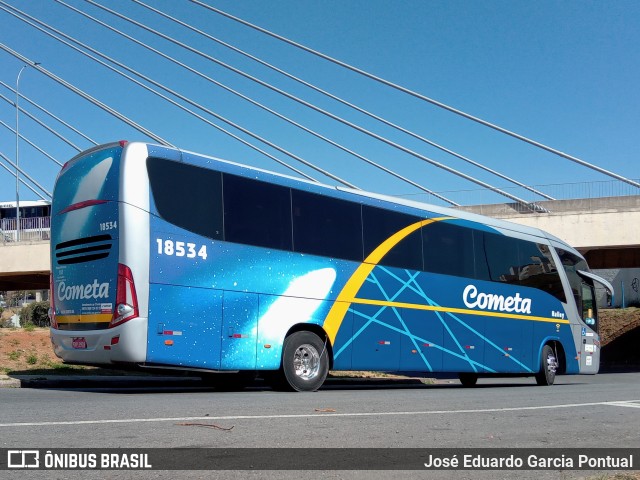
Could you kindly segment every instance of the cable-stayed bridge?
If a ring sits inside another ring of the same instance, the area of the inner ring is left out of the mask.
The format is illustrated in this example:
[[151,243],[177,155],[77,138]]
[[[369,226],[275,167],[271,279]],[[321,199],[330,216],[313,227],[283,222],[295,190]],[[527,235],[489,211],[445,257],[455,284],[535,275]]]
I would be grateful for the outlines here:
[[[577,179],[612,182],[625,188],[624,197],[639,195],[640,185],[625,161],[596,155],[587,158],[566,152],[574,143],[561,137],[560,148],[467,110],[466,105],[453,105],[430,94],[416,75],[387,77],[276,31],[263,24],[272,17],[244,11],[249,17],[219,9],[213,1],[172,2],[160,5],[134,0],[112,2],[58,0],[31,4],[0,0],[0,16],[5,27],[0,35],[0,99],[2,200],[51,197],[53,182],[62,163],[87,147],[123,138],[175,146],[326,183],[418,198],[427,202],[456,207],[483,204],[506,205],[481,211],[499,216],[519,212],[513,220],[531,222],[588,251],[637,248],[632,209],[616,211],[562,210],[573,197],[559,188],[548,189],[543,185],[573,183]],[[486,200],[466,200],[460,191],[480,187]],[[36,258],[42,254],[12,252],[11,258]],[[580,219],[571,231],[558,230],[575,217]],[[0,258],[0,271],[12,272],[10,261]],[[578,132],[556,122],[551,130]],[[22,272],[47,271],[33,266]],[[553,139],[558,138],[547,129],[540,129]],[[320,32],[327,26],[310,23]],[[616,232],[626,239],[613,240]]]

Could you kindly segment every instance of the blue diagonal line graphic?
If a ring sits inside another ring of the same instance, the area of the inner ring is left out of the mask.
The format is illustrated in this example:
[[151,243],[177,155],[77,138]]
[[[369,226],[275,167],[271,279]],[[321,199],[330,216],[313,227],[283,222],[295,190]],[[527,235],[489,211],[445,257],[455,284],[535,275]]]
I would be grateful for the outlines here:
[[[482,364],[462,355],[434,343],[427,339],[422,338],[413,334],[409,334],[409,336],[420,342],[429,343],[433,345],[433,348],[435,348],[462,360],[471,362],[471,363],[480,367],[485,368]],[[383,326],[400,333],[404,333],[403,330],[393,326],[391,326],[358,311],[353,311],[354,314],[367,319],[371,321],[368,323],[376,323]],[[489,371],[495,373],[492,369],[486,369]]]
[[[371,319],[366,323],[356,332],[352,336],[335,354],[333,358],[338,358],[341,353],[371,324],[373,320],[377,318],[381,313],[389,307],[383,306],[377,311],[373,317],[366,317]],[[382,294],[386,296],[384,290],[373,271],[366,281],[374,283],[382,293]],[[403,283],[401,288],[395,293],[393,297],[387,299],[390,301],[394,301],[408,287],[408,283],[401,282]],[[347,311],[357,313],[352,307]]]
[[[402,326],[404,330],[403,334],[409,338],[410,338],[416,350],[419,354],[429,371],[432,371],[432,368],[421,349],[417,343],[396,307],[392,307],[392,311],[399,322]],[[419,271],[412,275],[407,269],[405,272],[409,278],[408,278],[407,282],[402,283],[410,287],[411,282],[414,282],[416,277],[419,275]],[[384,288],[380,284],[380,289],[386,300],[388,301],[392,300],[388,296]]]
[[[486,343],[497,350],[502,354],[504,354],[503,350],[497,345],[487,337],[483,335],[465,322],[463,321],[454,314],[447,312],[447,316],[451,317],[457,322],[470,331],[476,335]],[[432,306],[440,306],[440,305],[428,297],[424,292],[418,283],[416,281],[416,286],[420,291],[420,295]],[[516,358],[512,356],[507,357],[526,371],[533,374],[532,370]]]

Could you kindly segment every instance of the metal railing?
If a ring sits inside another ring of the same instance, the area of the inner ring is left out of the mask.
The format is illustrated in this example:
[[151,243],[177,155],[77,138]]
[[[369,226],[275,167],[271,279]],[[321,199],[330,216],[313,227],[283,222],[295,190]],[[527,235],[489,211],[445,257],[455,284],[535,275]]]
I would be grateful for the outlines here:
[[[530,185],[533,189],[543,192],[558,200],[583,200],[607,198],[619,198],[622,205],[626,205],[630,199],[625,199],[624,197],[640,196],[640,189],[634,186],[618,180],[610,181],[598,181],[540,185]],[[465,206],[499,204],[505,203],[505,198],[487,189],[474,189],[470,190],[444,191],[437,192]],[[505,191],[519,196],[529,202],[534,203],[544,203],[544,199],[533,194],[519,187],[506,186],[500,188]],[[402,198],[435,204],[441,203],[437,198],[425,193],[418,193],[414,194],[395,195]]]
[[50,231],[51,217],[38,217],[20,218],[19,233],[18,237],[16,230],[16,218],[8,218],[0,219],[0,244],[15,244],[19,236],[19,242],[30,242],[50,240]]

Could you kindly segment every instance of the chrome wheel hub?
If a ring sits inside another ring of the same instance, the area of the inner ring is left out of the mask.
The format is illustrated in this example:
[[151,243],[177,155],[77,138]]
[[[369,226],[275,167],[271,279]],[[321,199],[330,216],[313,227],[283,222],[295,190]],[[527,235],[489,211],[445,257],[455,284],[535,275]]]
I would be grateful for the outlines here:
[[320,355],[314,346],[308,344],[304,344],[299,346],[294,355],[293,362],[294,371],[297,376],[305,380],[310,380],[314,378],[318,375],[320,368]]
[[549,354],[547,357],[547,370],[551,373],[555,375],[556,372],[558,367],[558,363],[556,358],[554,354]]

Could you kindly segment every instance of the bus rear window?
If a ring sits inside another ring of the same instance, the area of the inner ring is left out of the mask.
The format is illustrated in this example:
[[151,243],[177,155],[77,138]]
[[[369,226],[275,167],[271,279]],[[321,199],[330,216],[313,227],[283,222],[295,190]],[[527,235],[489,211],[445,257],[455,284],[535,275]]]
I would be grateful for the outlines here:
[[81,158],[71,161],[61,172],[57,181],[53,197],[52,214],[56,215],[70,207],[97,200],[106,201],[115,201],[118,197],[119,172],[120,158],[123,147],[117,147],[96,150]]

